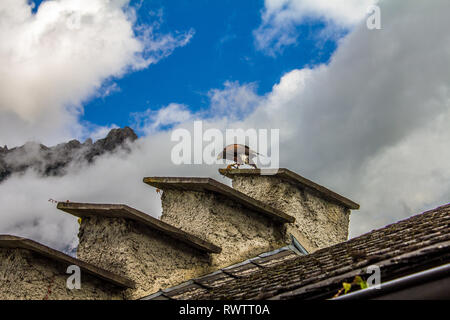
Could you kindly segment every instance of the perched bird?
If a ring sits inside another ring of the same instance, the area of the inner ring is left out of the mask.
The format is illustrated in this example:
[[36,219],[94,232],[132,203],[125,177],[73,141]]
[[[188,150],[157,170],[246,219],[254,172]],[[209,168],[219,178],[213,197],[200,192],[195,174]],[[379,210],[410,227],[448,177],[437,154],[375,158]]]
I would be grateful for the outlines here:
[[246,164],[251,166],[257,168],[254,162],[253,163],[253,158],[261,154],[250,149],[248,146],[239,144],[230,144],[224,148],[222,152],[218,155],[217,159],[222,159],[234,161],[234,163],[227,166],[227,169],[235,168],[239,168],[240,165]]

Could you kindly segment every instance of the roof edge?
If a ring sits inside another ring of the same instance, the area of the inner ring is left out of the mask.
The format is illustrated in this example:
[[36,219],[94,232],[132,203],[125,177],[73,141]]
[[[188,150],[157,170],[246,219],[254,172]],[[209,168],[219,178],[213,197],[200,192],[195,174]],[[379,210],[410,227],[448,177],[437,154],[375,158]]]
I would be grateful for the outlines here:
[[191,191],[198,191],[203,192],[207,191],[222,195],[238,203],[247,208],[284,223],[291,223],[295,221],[295,218],[285,213],[249,196],[229,186],[219,182],[211,178],[193,177],[144,177],[143,182],[152,186],[163,190],[172,189],[177,189]]
[[122,218],[129,219],[155,230],[159,231],[175,240],[180,241],[203,252],[212,253],[219,253],[223,250],[219,247],[196,236],[175,227],[138,210],[123,204],[109,204],[87,203],[65,202],[59,202],[57,205],[57,209],[78,217],[97,216],[104,216],[112,218]]
[[94,265],[70,256],[60,251],[56,250],[30,239],[12,235],[5,235],[0,235],[0,248],[26,249],[55,261],[72,265],[77,265],[82,270],[96,277],[120,287],[127,288],[135,288],[135,282],[126,277],[118,275]]
[[295,185],[300,185],[307,188],[329,200],[336,202],[341,205],[352,210],[356,210],[360,208],[359,204],[333,191],[310,180],[301,176],[298,174],[286,168],[281,168],[275,171],[270,171],[270,174],[264,174],[264,169],[219,169],[220,174],[229,178],[233,179],[234,176],[265,176],[269,177],[271,176],[279,178],[283,180],[291,183]]

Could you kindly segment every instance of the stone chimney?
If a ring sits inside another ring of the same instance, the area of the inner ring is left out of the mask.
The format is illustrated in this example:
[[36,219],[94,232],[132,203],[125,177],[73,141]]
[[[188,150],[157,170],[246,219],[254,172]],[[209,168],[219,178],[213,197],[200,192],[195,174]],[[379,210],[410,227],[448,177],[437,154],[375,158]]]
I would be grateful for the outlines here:
[[135,288],[127,289],[124,294],[125,299],[136,299],[165,287],[175,285],[184,280],[212,271],[209,253],[221,253],[221,248],[152,217],[144,213],[125,205],[115,204],[93,204],[65,202],[59,202],[57,208],[80,218],[79,243],[77,250],[77,258],[105,269],[114,273],[128,278],[135,282]]
[[233,179],[233,188],[210,178],[172,177],[146,177],[143,182],[162,192],[162,215],[159,220],[126,205],[116,204],[93,204],[64,202],[58,203],[58,209],[81,218],[77,258],[88,263],[130,280],[136,285],[132,288],[126,288],[123,293],[125,299],[134,299],[149,295],[161,289],[167,288],[241,262],[288,245],[295,247],[294,251],[303,254],[347,240],[350,209],[358,209],[357,204],[286,169],[281,169],[275,176],[262,176],[259,170],[219,170],[222,174]]
[[279,169],[275,175],[262,175],[261,170],[249,169],[219,169],[221,174],[232,179],[233,188],[278,210],[290,215],[295,218],[295,222],[288,224],[286,232],[291,234],[310,252],[342,242],[347,240],[348,236],[350,209],[360,209],[358,204],[291,171],[287,169]]
[[[0,235],[0,300],[14,300],[18,299],[35,300],[50,300],[93,299],[110,300],[123,299],[123,291],[127,288],[133,288],[135,284],[129,279],[110,272],[99,267],[74,258],[63,253],[31,240],[11,235]],[[79,268],[79,287],[70,289],[66,286],[70,272],[77,272],[72,267]],[[68,275],[67,270],[71,270]]]
[[206,241],[216,244],[222,248],[222,253],[212,256],[211,265],[216,269],[240,262],[259,254],[279,248],[291,242],[284,232],[285,224],[295,222],[293,217],[262,202],[248,196],[228,186],[209,178],[188,178],[152,177],[145,178],[144,182],[164,191],[162,195],[162,212],[161,220],[197,236]]

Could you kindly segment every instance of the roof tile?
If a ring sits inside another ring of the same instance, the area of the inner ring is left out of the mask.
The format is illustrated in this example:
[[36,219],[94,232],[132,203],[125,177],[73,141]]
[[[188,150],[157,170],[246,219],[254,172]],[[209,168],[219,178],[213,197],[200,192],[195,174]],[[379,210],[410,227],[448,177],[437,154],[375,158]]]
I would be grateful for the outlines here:
[[[275,254],[269,258],[271,262],[259,271],[251,273],[247,276],[229,280],[212,289],[194,293],[190,295],[190,299],[255,299],[270,298],[276,296],[280,298],[308,298],[319,295],[323,297],[329,297],[340,284],[342,280],[359,273],[367,266],[377,263],[381,265],[386,277],[393,277],[438,263],[444,263],[450,261],[450,204],[440,207],[387,226],[342,243],[319,250],[311,254],[303,256],[291,255],[292,251],[276,253],[280,256],[280,263],[273,265]],[[254,261],[264,266],[263,257]]]

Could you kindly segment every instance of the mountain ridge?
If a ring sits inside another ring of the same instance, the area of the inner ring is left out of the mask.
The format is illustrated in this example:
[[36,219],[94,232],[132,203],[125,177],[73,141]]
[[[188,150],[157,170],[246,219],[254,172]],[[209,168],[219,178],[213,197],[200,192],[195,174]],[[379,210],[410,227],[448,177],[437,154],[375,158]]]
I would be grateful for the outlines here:
[[99,156],[107,153],[111,153],[121,147],[128,148],[127,143],[132,142],[138,139],[136,133],[129,127],[111,129],[106,137],[93,142],[89,137],[83,144],[77,140],[73,140],[50,147],[44,145],[36,142],[28,142],[21,146],[10,149],[6,146],[0,148],[0,184],[12,175],[24,173],[31,168],[43,176],[63,176],[69,164],[86,162],[91,163]]

